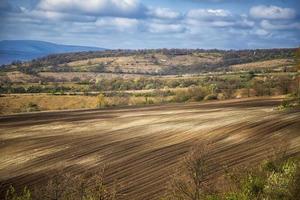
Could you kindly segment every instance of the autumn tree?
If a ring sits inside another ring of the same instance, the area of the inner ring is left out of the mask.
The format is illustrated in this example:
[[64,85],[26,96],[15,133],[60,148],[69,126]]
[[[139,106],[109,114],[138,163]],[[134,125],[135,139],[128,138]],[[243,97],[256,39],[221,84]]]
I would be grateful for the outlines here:
[[97,106],[98,108],[102,108],[105,107],[107,103],[106,100],[105,96],[101,93],[97,96]]
[[297,65],[298,70],[300,70],[300,47],[298,48],[297,49],[295,55],[296,67]]

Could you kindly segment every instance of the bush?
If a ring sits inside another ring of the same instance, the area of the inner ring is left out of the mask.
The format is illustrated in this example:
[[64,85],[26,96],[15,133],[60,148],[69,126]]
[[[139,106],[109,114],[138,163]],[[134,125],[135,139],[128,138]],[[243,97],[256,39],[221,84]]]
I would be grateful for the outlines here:
[[97,96],[97,108],[100,108],[107,107],[107,101],[105,96],[101,93]]
[[22,192],[18,193],[16,191],[14,187],[12,186],[10,186],[6,193],[5,198],[5,200],[32,200],[31,192],[27,189],[27,187],[24,188]]
[[262,164],[256,168],[244,169],[237,173],[229,175],[227,185],[231,185],[230,188],[235,188],[225,192],[219,199],[237,199],[251,200],[255,199],[280,200],[289,200],[298,199],[300,190],[299,186],[300,176],[299,161],[295,159],[289,159],[284,161],[276,160],[267,161]]
[[209,93],[207,88],[203,87],[190,87],[188,90],[188,92],[191,97],[194,101],[199,101],[203,100],[206,95],[208,95],[208,93]]
[[26,112],[33,112],[40,111],[40,109],[38,105],[38,104],[31,102],[30,102],[22,109]]
[[204,100],[217,100],[218,99],[218,95],[216,94],[210,94],[206,96],[205,95]]
[[194,87],[189,87],[188,90],[180,90],[175,92],[175,95],[173,99],[174,102],[185,102],[190,100],[195,101],[202,101],[207,94],[208,96],[208,92],[209,93],[207,88],[198,86],[192,86]]
[[290,200],[300,199],[300,161],[294,158],[284,159],[284,157],[279,157],[272,160],[265,161],[257,167],[252,168],[250,167],[237,170],[225,173],[221,183],[223,188],[218,188],[219,183],[217,178],[213,178],[211,174],[212,166],[215,170],[216,166],[213,160],[213,149],[209,148],[211,146],[202,146],[199,150],[192,152],[190,156],[185,159],[182,170],[175,174],[174,178],[172,180],[165,199],[176,200],[209,200]]
[[57,172],[52,175],[47,183],[36,188],[32,191],[30,191],[25,187],[23,191],[18,194],[12,185],[6,192],[5,200],[100,200],[113,200],[117,199],[117,191],[115,186],[110,189],[104,185],[103,175],[105,171],[101,170],[100,172],[96,172],[91,176],[87,174],[80,175],[76,175],[68,173],[61,172]]
[[281,104],[276,108],[279,110],[283,110],[296,108],[300,106],[300,98],[296,97],[289,97],[285,99],[281,102]]
[[175,92],[175,96],[173,97],[173,101],[176,102],[184,102],[188,101],[191,97],[191,95],[186,91],[180,90]]
[[125,96],[122,97],[114,96],[112,97],[108,100],[107,101],[106,105],[107,107],[110,106],[124,106],[129,105],[129,97]]
[[154,103],[153,99],[146,97],[145,96],[145,100],[144,103],[147,104],[154,104]]

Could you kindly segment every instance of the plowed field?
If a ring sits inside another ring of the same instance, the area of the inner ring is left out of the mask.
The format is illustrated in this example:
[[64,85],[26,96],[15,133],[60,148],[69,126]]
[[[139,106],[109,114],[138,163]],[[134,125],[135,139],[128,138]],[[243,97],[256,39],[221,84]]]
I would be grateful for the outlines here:
[[241,164],[251,164],[266,158],[270,152],[270,148],[277,148],[283,143],[288,144],[288,153],[292,154],[300,152],[300,111],[277,111],[273,109],[280,103],[281,98],[253,98],[251,99],[220,101],[204,103],[174,104],[156,106],[98,110],[85,110],[35,113],[4,116],[0,116],[0,181],[4,184],[12,183],[18,187],[37,184],[45,180],[46,174],[55,169],[63,168],[74,173],[80,173],[96,169],[105,164],[107,165],[106,176],[106,182],[117,181],[120,185],[120,190],[124,195],[123,199],[156,199],[162,194],[172,171],[177,168],[183,156],[194,146],[208,140],[214,142],[215,154],[216,158],[230,166],[235,166]]

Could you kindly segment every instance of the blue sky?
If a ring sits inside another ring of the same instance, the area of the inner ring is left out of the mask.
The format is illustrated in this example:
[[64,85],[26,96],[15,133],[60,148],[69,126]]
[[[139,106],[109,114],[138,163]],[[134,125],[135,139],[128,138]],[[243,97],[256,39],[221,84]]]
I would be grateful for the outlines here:
[[141,48],[210,48],[229,49],[267,48],[296,47],[300,46],[300,0],[0,0],[0,19],[1,23],[0,40],[16,40],[23,39],[40,40],[65,44],[105,47],[106,48],[126,48],[130,49]]

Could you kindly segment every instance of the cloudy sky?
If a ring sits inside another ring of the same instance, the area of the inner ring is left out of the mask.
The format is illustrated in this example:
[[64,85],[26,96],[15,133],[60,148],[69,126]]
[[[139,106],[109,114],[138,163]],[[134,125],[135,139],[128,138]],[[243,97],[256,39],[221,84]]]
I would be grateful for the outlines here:
[[1,23],[0,40],[16,40],[23,39],[40,40],[65,44],[83,45],[110,48],[207,48],[234,49],[288,47],[300,47],[300,0],[0,0],[0,19]]

